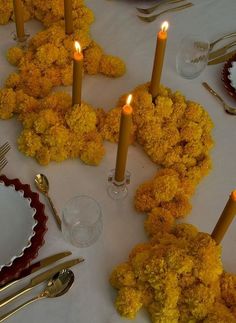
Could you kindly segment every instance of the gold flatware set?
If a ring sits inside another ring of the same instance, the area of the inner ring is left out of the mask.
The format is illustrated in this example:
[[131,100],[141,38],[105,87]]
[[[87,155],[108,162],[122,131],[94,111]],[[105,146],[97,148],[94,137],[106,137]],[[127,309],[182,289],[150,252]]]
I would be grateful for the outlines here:
[[[186,3],[180,6],[168,8],[169,9],[164,10],[157,14],[149,16],[143,16],[137,15],[139,19],[145,22],[152,22],[158,18],[159,17],[166,13],[171,12],[181,11],[182,10],[190,7],[194,5],[191,3]],[[166,0],[159,2],[155,5],[151,7],[147,8],[135,8],[141,13],[147,15],[152,13],[161,6],[167,4],[172,4],[182,2],[185,0]]]
[[[48,282],[46,287],[44,291],[35,297],[28,301],[22,304],[16,308],[0,317],[0,322],[2,322],[7,318],[15,313],[19,310],[27,305],[32,303],[37,300],[47,297],[51,298],[60,296],[67,292],[73,283],[74,279],[74,275],[72,271],[68,270],[69,268],[78,264],[85,260],[82,258],[76,258],[59,264],[33,277],[28,284],[19,290],[6,297],[0,301],[0,308],[1,308],[28,292],[38,285],[44,282]],[[71,252],[67,251],[60,253],[56,254],[43,259],[33,264],[27,269],[23,273],[20,279],[9,283],[1,287],[0,292],[15,284],[22,279],[51,264],[67,256],[71,255]]]

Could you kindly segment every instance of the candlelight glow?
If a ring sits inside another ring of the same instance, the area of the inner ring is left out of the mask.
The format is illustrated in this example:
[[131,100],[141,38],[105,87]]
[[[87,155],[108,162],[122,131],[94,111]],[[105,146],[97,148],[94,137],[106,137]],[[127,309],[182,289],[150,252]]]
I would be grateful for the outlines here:
[[78,41],[75,41],[75,48],[78,53],[81,53],[81,47]]
[[167,21],[164,21],[161,26],[161,30],[164,32],[166,32],[168,30],[169,24]]
[[127,105],[131,105],[130,104],[132,100],[132,94],[129,94],[128,98],[127,98],[126,103]]

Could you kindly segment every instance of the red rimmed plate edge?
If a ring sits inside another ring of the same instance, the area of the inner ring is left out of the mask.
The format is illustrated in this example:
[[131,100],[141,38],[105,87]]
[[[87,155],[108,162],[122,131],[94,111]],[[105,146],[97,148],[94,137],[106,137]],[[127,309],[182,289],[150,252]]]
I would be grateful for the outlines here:
[[226,62],[223,68],[222,75],[222,80],[224,84],[224,86],[229,94],[235,99],[236,99],[236,89],[232,87],[230,79],[228,78],[229,72],[229,68],[232,67],[232,62],[235,61],[236,61],[236,54],[235,54]]
[[4,175],[0,175],[0,181],[4,182],[6,186],[14,185],[16,191],[20,190],[24,192],[24,198],[30,198],[31,200],[30,207],[37,209],[34,217],[37,223],[34,229],[35,235],[31,239],[31,246],[25,249],[23,254],[21,257],[14,259],[12,265],[8,267],[3,267],[0,273],[0,285],[2,285],[13,279],[15,279],[20,276],[21,271],[27,268],[30,264],[32,260],[38,256],[39,249],[43,246],[44,242],[44,236],[47,230],[47,226],[46,225],[47,221],[47,217],[44,212],[45,206],[39,201],[39,197],[38,193],[32,192],[29,184],[22,184],[19,179],[9,179]]

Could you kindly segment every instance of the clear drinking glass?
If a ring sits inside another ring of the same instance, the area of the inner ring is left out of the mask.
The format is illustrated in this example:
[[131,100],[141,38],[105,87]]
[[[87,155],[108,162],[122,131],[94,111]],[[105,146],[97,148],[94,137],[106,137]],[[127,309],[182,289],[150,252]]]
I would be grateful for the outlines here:
[[102,223],[102,212],[100,206],[97,201],[90,197],[85,195],[80,195],[82,196],[77,196],[68,201],[65,206],[62,213],[62,232],[66,241],[77,247],[86,247],[91,245],[96,242],[102,231],[103,224]]
[[210,46],[209,41],[198,35],[189,35],[182,39],[176,58],[176,68],[178,73],[183,77],[189,79],[197,78],[207,65]]

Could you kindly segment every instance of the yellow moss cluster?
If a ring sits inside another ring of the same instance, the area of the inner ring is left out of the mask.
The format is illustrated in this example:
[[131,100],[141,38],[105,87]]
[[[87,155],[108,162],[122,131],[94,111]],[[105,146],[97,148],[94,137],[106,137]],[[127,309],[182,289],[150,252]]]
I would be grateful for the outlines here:
[[[200,180],[208,173],[211,168],[211,161],[209,153],[213,145],[213,141],[211,135],[213,124],[208,114],[200,104],[190,101],[186,101],[183,95],[179,92],[172,93],[170,89],[161,86],[157,97],[154,104],[148,90],[149,85],[145,84],[136,88],[133,92],[133,98],[132,102],[133,112],[133,122],[131,138],[131,142],[135,139],[143,146],[144,150],[153,161],[163,168],[158,171],[154,178],[140,185],[135,196],[135,206],[138,211],[145,212],[149,212],[154,208],[161,208],[169,212],[176,218],[180,218],[185,216],[190,212],[191,208],[189,200]],[[120,107],[125,104],[126,95],[120,98],[117,107],[110,110],[105,117],[105,121],[101,128],[101,132],[104,139],[117,142],[119,137]]]
[[[0,25],[2,25],[7,24],[10,20],[14,20],[13,5],[13,1],[11,0],[1,0],[0,3]],[[23,3],[23,9],[24,21],[26,21],[30,19],[31,18],[31,14],[29,9],[24,0]]]
[[34,157],[42,165],[46,165],[51,161],[59,162],[71,158],[79,158],[88,165],[98,165],[103,157],[105,152],[103,144],[102,137],[97,129],[97,119],[95,111],[92,107],[84,103],[78,106],[71,107],[71,98],[67,93],[56,92],[44,99],[39,100],[31,99],[37,101],[37,106],[33,100],[31,107],[27,102],[27,95],[24,102],[20,97],[16,102],[15,109],[20,110],[18,118],[22,122],[23,130],[18,139],[18,149],[27,156]]
[[[18,67],[19,73],[10,74],[5,84],[7,88],[13,88],[17,90],[22,90],[27,94],[39,98],[44,97],[49,94],[54,86],[67,85],[72,85],[72,61],[74,49],[74,41],[79,40],[83,50],[84,56],[84,72],[91,74],[102,73],[108,76],[115,77],[123,75],[125,71],[125,66],[122,60],[116,57],[105,55],[101,47],[94,43],[91,38],[88,28],[78,30],[71,36],[66,35],[64,31],[64,26],[59,24],[55,24],[31,37],[29,48],[24,51],[17,47],[10,48],[7,53],[7,58],[10,63]],[[97,53],[97,48],[99,48],[99,56]]]
[[[195,323],[226,322],[232,323],[236,322],[235,310],[235,291],[236,275],[224,274],[220,257],[221,249],[208,234],[200,232],[193,226],[189,224],[173,224],[171,220],[169,225],[164,225],[161,230],[153,230],[151,240],[144,244],[137,245],[131,252],[128,261],[117,266],[110,275],[110,284],[118,290],[115,306],[120,315],[129,319],[133,319],[141,308],[146,308],[153,323],[182,323],[191,322]],[[159,221],[167,215],[157,209],[155,212],[159,214]]]
[[[94,20],[93,12],[85,6],[82,0],[73,0],[73,21],[74,31],[72,35],[65,35],[64,14],[64,2],[60,0],[50,0],[46,1],[38,0],[23,0],[24,8],[30,12],[30,16],[35,18],[42,22],[47,28],[42,31],[37,33],[31,38],[27,49],[23,50],[17,47],[10,48],[7,53],[7,58],[10,63],[18,67],[18,72],[10,75],[6,81],[6,87],[18,90],[22,90],[27,94],[37,98],[41,98],[47,96],[51,91],[54,86],[67,85],[72,85],[72,61],[73,57],[75,40],[79,40],[84,56],[84,73],[93,74],[101,73],[110,77],[118,77],[124,75],[126,68],[124,62],[118,57],[107,55],[101,47],[93,41],[90,35],[90,26]],[[7,20],[3,17],[10,11],[12,16],[12,1],[7,1],[0,11],[7,12],[2,15],[2,19]]]

